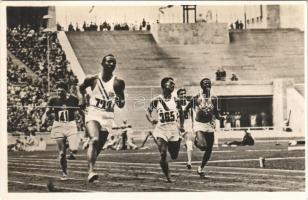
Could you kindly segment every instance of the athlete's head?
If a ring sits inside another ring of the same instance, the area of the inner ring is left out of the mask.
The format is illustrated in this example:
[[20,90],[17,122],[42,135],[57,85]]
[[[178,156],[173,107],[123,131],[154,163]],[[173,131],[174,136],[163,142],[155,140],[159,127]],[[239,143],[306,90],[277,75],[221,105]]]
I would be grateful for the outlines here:
[[174,91],[175,83],[173,78],[171,77],[166,77],[162,79],[161,82],[161,86],[164,91],[167,91],[171,93]]
[[211,80],[207,78],[205,78],[200,81],[200,85],[203,90],[204,91],[212,89],[211,88]]
[[181,88],[177,90],[177,95],[179,99],[184,99],[186,96],[186,89],[185,88]]
[[109,54],[105,56],[104,57],[101,64],[103,68],[103,70],[109,72],[113,72],[116,66],[116,60],[114,56],[115,55]]
[[57,91],[57,95],[61,98],[65,98],[67,93],[67,84],[66,84],[63,82],[59,82],[56,87]]

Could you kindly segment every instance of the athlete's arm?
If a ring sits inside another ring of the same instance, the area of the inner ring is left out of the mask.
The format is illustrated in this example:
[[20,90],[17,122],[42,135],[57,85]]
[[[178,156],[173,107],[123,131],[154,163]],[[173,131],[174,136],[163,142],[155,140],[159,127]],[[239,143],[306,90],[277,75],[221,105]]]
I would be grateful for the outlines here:
[[81,117],[82,122],[85,122],[85,114],[83,110],[79,105],[81,105],[79,103],[79,99],[78,98],[74,96],[74,98],[73,96],[75,103],[74,101],[74,106],[78,107],[77,108],[76,110],[77,110]]
[[188,112],[190,110],[188,109],[195,108],[196,104],[197,104],[197,100],[199,96],[200,95],[197,95],[195,96],[191,99],[187,105],[184,110],[184,112]]
[[48,106],[46,109],[45,113],[43,115],[41,121],[42,119],[42,124],[45,124],[46,122],[46,120],[50,115],[52,111],[51,105],[52,107],[53,105],[53,99],[49,99],[47,106]]
[[115,79],[114,82],[114,89],[116,96],[115,102],[116,104],[119,108],[123,108],[125,104],[125,94],[124,96],[125,82],[123,80],[119,79]]
[[214,115],[216,119],[220,119],[220,113],[219,115],[220,109],[219,101],[217,96],[212,96],[211,99],[212,97],[212,102],[214,106],[213,112],[213,116]]
[[176,101],[177,105],[178,113],[179,111],[180,124],[180,128],[181,132],[182,132],[186,131],[184,130],[184,126],[185,114],[183,109],[182,108],[180,100]]
[[90,76],[85,78],[85,79],[81,85],[80,85],[77,93],[78,95],[79,100],[79,104],[82,109],[84,109],[86,103],[86,99],[85,95],[86,93],[86,89],[91,86],[93,86],[94,82],[97,78],[97,75],[93,75],[95,76]]
[[152,100],[146,112],[146,117],[149,122],[153,125],[157,124],[157,120],[155,119],[153,119],[152,115],[151,115],[153,111],[153,110],[157,108],[158,100],[158,98],[154,98],[156,99]]

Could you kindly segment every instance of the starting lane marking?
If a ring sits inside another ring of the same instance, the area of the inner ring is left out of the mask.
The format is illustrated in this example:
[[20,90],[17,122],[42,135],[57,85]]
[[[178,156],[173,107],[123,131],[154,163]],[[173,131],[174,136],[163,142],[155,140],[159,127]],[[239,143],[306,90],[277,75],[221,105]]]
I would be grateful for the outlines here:
[[[32,186],[43,187],[47,189],[47,184],[45,185],[33,183],[25,182],[18,181],[8,180],[9,183],[13,183],[17,184],[28,185]],[[86,190],[73,188],[67,187],[57,187],[55,188],[66,190],[72,191],[85,192],[91,192],[91,190]]]
[[[240,175],[262,176],[269,176],[273,177],[284,178],[288,177],[293,178],[303,179],[306,177],[302,176],[293,176],[288,174],[284,175],[276,174],[264,174],[256,172],[257,173],[243,172],[238,172],[222,171],[218,171],[208,170],[208,172],[220,174]],[[32,163],[41,163],[41,162],[37,160],[33,160],[29,162],[28,161],[21,163],[20,163],[16,161],[9,161],[9,163],[18,165],[22,164],[24,165],[35,166],[39,166],[41,165],[33,164]],[[148,169],[161,170],[159,166],[155,167],[147,166],[134,166],[135,168]],[[97,169],[110,169],[108,168],[100,163],[99,163],[96,165],[101,167]],[[70,163],[70,165],[80,166],[84,166],[84,164],[82,164],[74,162],[75,163]],[[54,165],[55,167],[56,165],[57,164],[53,161],[47,161],[44,163],[49,163]],[[176,169],[176,171],[189,172],[185,169]],[[125,166],[118,165],[117,168],[123,168],[127,170],[127,167]],[[31,163],[32,164],[25,164],[27,163]],[[181,167],[184,167],[182,164]],[[291,184],[293,181],[290,181]],[[191,176],[195,176],[194,174]],[[285,181],[289,181],[289,180],[287,180]]]
[[[124,186],[122,185],[133,187],[142,187],[148,189],[160,189],[165,191],[167,187],[168,191],[169,190],[187,191],[194,192],[199,192],[212,191],[210,190],[202,190],[186,188],[172,187],[168,187],[153,186],[142,184],[134,184],[119,182],[120,181],[114,182],[108,181],[104,181],[104,183],[116,186]],[[43,174],[39,174],[31,173],[32,174],[16,171],[11,171],[8,173],[15,174],[19,174],[27,176],[47,177],[48,178],[55,178],[59,179],[61,177],[57,176],[47,175]],[[112,176],[115,177],[121,178],[119,177],[128,178],[148,179],[153,180],[163,180],[161,181],[165,180],[161,178],[155,179],[156,178],[138,177],[129,176],[121,175],[117,175],[119,176]],[[88,174],[87,172],[83,172],[74,170],[70,170],[73,172],[77,174]],[[29,169],[45,171],[49,171],[48,169],[36,168],[26,168]],[[72,178],[68,178],[68,180],[87,181],[84,179]],[[86,191],[97,192],[99,191],[91,190],[84,190]],[[61,172],[62,172],[62,170],[56,170],[54,171]],[[57,188],[61,189],[64,187],[58,187]],[[280,188],[280,189],[284,189],[283,188]],[[285,189],[287,189],[288,188],[284,188]],[[170,183],[165,183],[168,184]]]
[[[305,170],[295,170],[279,169],[275,169],[255,168],[233,167],[213,166],[207,166],[207,168],[216,169],[223,169],[240,170],[255,171],[259,171],[256,173],[259,173],[261,171],[278,172],[289,173],[301,173],[305,174]],[[121,162],[101,161],[96,161],[96,163],[105,164],[110,164],[119,166],[121,165],[148,166],[159,166],[159,164],[155,163],[137,163]],[[57,159],[35,159],[31,158],[31,160],[46,161],[57,161]],[[172,166],[176,166],[180,167],[184,165],[181,165],[176,162],[169,162],[169,165]],[[25,157],[23,158],[10,158],[7,160],[29,160],[29,159]],[[87,162],[85,161],[77,160],[79,161],[71,161],[72,163],[77,162]],[[230,160],[220,160],[220,162],[227,162]],[[288,157],[286,158],[282,158],[280,159],[295,158],[293,157]],[[213,162],[214,161],[209,161],[209,163]],[[240,160],[242,159],[237,159]]]
[[[285,190],[290,189],[288,188],[276,186],[263,186],[257,185],[257,183],[252,184],[248,184],[244,183],[245,184],[237,183],[238,184],[233,183],[229,184],[230,183],[216,183],[220,185],[231,186],[246,186],[256,188],[263,188],[267,189],[272,188],[270,189]],[[135,176],[119,175],[117,174],[116,176],[112,175],[110,176],[115,177],[136,178],[141,179],[158,180],[156,179],[151,177]],[[230,177],[226,177],[210,176],[207,175],[206,178],[218,179],[227,180],[234,180],[235,178]],[[181,179],[181,182],[190,183],[203,184],[209,182],[195,181],[188,180],[190,181],[188,181]],[[52,168],[44,169],[37,167],[33,167],[29,168],[25,168],[28,169],[34,170],[49,171],[55,168]],[[79,174],[87,174],[86,172],[82,172],[78,170],[70,170],[73,172]],[[124,170],[112,169],[112,171],[113,171],[124,173],[128,171]],[[149,174],[162,175],[162,173],[154,172],[145,172]],[[267,182],[271,182],[281,183],[281,180],[269,180],[271,181],[266,180]],[[298,181],[283,181],[293,184],[298,184]],[[235,177],[238,178],[243,179],[251,181],[252,180],[251,178]],[[27,164],[23,164],[23,166],[27,165],[30,166],[41,166],[39,165]],[[264,182],[264,179],[252,179],[255,181],[260,181]],[[176,175],[178,176],[182,174],[178,173],[172,173],[172,175]],[[97,170],[102,170],[106,168],[97,167]],[[189,175],[195,177],[200,177],[197,175]],[[20,163],[17,168],[24,168],[20,167]],[[61,170],[54,169],[57,171],[61,172]],[[82,168],[80,167],[76,167],[80,169]],[[87,168],[83,169],[86,170],[86,169]]]

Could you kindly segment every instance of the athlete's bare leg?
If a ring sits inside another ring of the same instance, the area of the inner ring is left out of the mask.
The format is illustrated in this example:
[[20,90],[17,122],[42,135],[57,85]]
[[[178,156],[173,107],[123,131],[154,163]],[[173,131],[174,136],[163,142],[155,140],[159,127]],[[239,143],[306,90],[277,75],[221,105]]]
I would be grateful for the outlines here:
[[193,150],[193,138],[191,133],[188,133],[184,135],[184,139],[186,144],[187,158],[187,168],[190,169],[191,169],[192,154]]
[[157,138],[157,144],[160,154],[160,165],[163,172],[166,177],[168,182],[171,182],[169,171],[169,168],[167,159],[167,155],[168,143],[164,140],[161,138]]
[[86,126],[87,126],[87,130],[90,137],[89,145],[87,153],[88,165],[88,170],[89,174],[88,181],[91,182],[97,179],[98,178],[97,174],[94,174],[94,180],[91,179],[91,177],[94,172],[94,166],[98,156],[107,139],[108,135],[108,132],[104,132],[100,131],[101,127],[99,123],[95,121],[89,121]]
[[59,154],[59,159],[61,168],[63,173],[63,177],[60,179],[64,180],[66,179],[67,173],[67,167],[66,150],[66,138],[60,138],[56,140],[57,145]]
[[170,141],[167,143],[168,147],[168,151],[172,160],[178,159],[177,158],[179,153],[181,140],[177,141]]
[[198,170],[198,173],[201,177],[205,175],[203,171],[203,169],[207,163],[211,156],[213,146],[214,142],[214,133],[212,132],[207,132],[197,131],[196,134],[195,145],[202,151],[204,151],[204,155],[203,156],[201,165]]

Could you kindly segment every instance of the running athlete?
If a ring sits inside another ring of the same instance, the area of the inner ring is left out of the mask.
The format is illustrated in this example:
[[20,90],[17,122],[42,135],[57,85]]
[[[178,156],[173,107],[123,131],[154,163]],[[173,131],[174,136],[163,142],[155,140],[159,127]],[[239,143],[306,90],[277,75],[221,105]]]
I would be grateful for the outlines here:
[[193,98],[185,108],[184,112],[188,112],[189,108],[194,108],[195,110],[194,128],[195,134],[195,139],[194,144],[202,151],[204,151],[204,154],[202,160],[201,166],[199,166],[197,172],[201,178],[204,178],[205,176],[204,168],[210,158],[212,151],[214,141],[215,119],[219,119],[218,98],[210,95],[211,87],[211,82],[209,78],[205,78],[200,81],[200,84],[202,91]]
[[86,101],[85,100],[86,89],[89,87],[91,88],[89,103],[87,110],[88,111],[85,118],[87,133],[90,139],[87,153],[88,165],[88,182],[93,182],[98,179],[98,174],[94,172],[94,166],[98,156],[107,139],[109,133],[111,132],[114,119],[114,107],[116,104],[119,108],[123,108],[125,104],[125,100],[124,93],[125,85],[124,81],[118,78],[113,75],[116,65],[116,59],[113,54],[109,54],[104,57],[101,64],[102,66],[102,73],[86,78],[79,88],[79,93],[82,104],[84,105]]
[[61,82],[56,86],[57,90],[57,96],[50,99],[46,111],[42,117],[42,122],[45,123],[48,117],[54,112],[55,118],[52,128],[51,133],[51,138],[55,139],[58,147],[60,163],[63,175],[62,174],[61,180],[67,180],[67,164],[66,153],[67,147],[66,143],[68,140],[69,147],[72,152],[76,153],[78,149],[80,139],[78,135],[77,129],[77,125],[75,119],[75,112],[78,110],[82,116],[83,114],[79,108],[78,98],[74,96],[66,93],[68,89],[65,83]]
[[[166,182],[172,182],[170,176],[167,158],[167,150],[173,160],[177,158],[180,148],[180,140],[178,119],[179,117],[179,107],[177,103],[176,99],[172,94],[175,84],[173,78],[169,77],[161,79],[162,95],[159,95],[152,100],[147,110],[146,116],[149,122],[156,126],[153,132],[154,137],[156,138],[157,144],[160,154],[160,165],[163,172],[166,177]],[[158,114],[158,120],[154,119],[151,114],[155,108]]]
[[[186,147],[187,153],[187,160],[188,158],[187,165],[187,169],[191,169],[191,165],[193,146],[193,141],[194,137],[193,132],[193,112],[192,108],[190,109],[188,109],[187,112],[183,112],[184,124],[183,123],[184,132],[181,132],[181,134],[184,139]],[[180,88],[177,92],[178,100],[182,108],[183,111],[189,102],[186,96],[186,89],[184,88]]]

